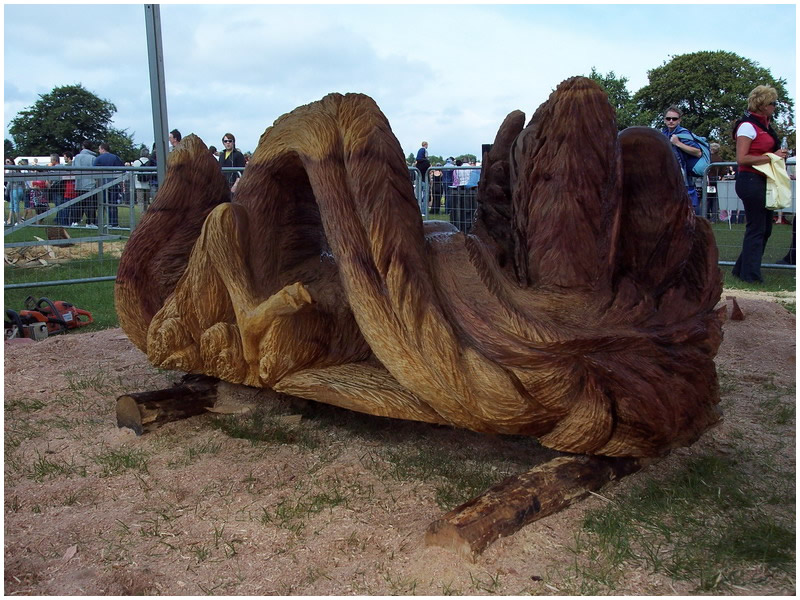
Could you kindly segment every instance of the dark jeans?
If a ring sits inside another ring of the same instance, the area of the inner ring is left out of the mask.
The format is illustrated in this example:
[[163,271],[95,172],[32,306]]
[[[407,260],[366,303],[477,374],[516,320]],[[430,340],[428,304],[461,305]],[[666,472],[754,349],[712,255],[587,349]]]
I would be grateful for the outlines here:
[[[56,213],[55,220],[56,224],[62,226],[69,226],[71,222],[69,220],[69,209],[61,209]],[[56,192],[51,192],[51,201],[57,206],[59,206],[65,202],[63,195]]]
[[117,205],[119,202],[119,192],[116,187],[112,187],[103,191],[103,202],[107,207],[107,216],[108,214],[107,226],[112,227],[118,227],[118,210]]
[[761,269],[762,257],[772,230],[773,222],[773,211],[766,209],[766,176],[745,171],[740,171],[737,176],[735,187],[737,196],[741,199],[745,208],[746,220],[745,234],[742,245],[742,250],[732,270],[733,275],[746,282],[762,282]]
[[460,186],[454,189],[452,198],[451,223],[464,233],[469,233],[473,224],[476,207],[476,187],[468,188],[464,186]]

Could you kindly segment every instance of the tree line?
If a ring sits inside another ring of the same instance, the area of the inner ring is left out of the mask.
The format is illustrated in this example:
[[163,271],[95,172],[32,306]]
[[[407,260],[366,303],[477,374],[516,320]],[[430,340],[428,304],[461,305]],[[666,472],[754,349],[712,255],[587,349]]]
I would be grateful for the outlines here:
[[772,122],[780,137],[786,136],[790,150],[796,150],[796,126],[794,120],[794,104],[787,92],[785,79],[773,77],[769,70],[748,59],[726,51],[702,51],[673,57],[660,66],[647,72],[649,83],[633,94],[627,89],[627,77],[619,77],[612,71],[604,75],[598,73],[594,67],[588,76],[603,87],[616,111],[618,129],[633,126],[663,127],[663,112],[671,106],[677,106],[683,113],[681,125],[694,133],[719,143],[721,147],[720,152],[724,160],[735,160],[735,143],[733,139],[733,125],[747,107],[747,98],[751,90],[759,85],[769,85],[777,90],[778,101]]
[[[593,67],[590,74],[585,76],[595,81],[605,90],[615,111],[619,131],[632,126],[663,127],[662,115],[669,106],[677,106],[683,113],[681,125],[698,135],[719,143],[722,160],[730,161],[735,159],[735,143],[732,136],[734,123],[743,113],[747,106],[747,98],[751,90],[759,85],[768,85],[777,89],[778,101],[772,122],[780,137],[786,136],[789,148],[795,155],[796,145],[796,125],[794,121],[794,104],[786,91],[786,79],[773,77],[770,71],[751,60],[726,51],[702,51],[672,57],[662,65],[648,71],[648,84],[634,93],[628,90],[628,78],[616,75],[614,71],[602,75]],[[443,164],[441,157],[430,156],[431,164]],[[415,155],[409,154],[407,161],[409,165],[413,164]]]
[[[778,92],[778,103],[772,122],[781,137],[787,137],[790,150],[794,153],[796,146],[794,104],[787,94],[785,79],[773,77],[769,70],[748,59],[726,51],[701,51],[672,57],[662,65],[648,71],[648,84],[634,93],[628,90],[628,78],[611,72],[602,75],[593,67],[588,77],[594,80],[606,91],[615,110],[619,130],[635,125],[661,128],[663,111],[674,104],[684,113],[681,125],[720,144],[722,159],[731,160],[735,157],[735,145],[732,138],[732,126],[746,108],[748,93],[758,85],[771,85]],[[112,119],[117,107],[112,102],[100,98],[79,84],[55,87],[51,92],[41,95],[34,105],[19,112],[10,122],[9,131],[14,141],[6,139],[4,144],[5,156],[40,156],[77,150],[85,139],[98,143],[105,140],[123,161],[132,161],[139,157],[140,150],[127,130],[112,127]],[[463,154],[455,157],[465,162],[476,159],[474,154]],[[430,155],[431,164],[444,164],[444,157]],[[412,165],[416,156],[411,152],[406,159]]]
[[39,95],[39,100],[32,106],[21,111],[10,121],[9,132],[14,140],[5,140],[4,147],[5,155],[46,156],[55,153],[61,155],[65,152],[78,152],[83,141],[89,140],[95,143],[106,142],[125,163],[139,158],[141,146],[135,145],[132,134],[112,126],[112,119],[117,110],[112,102],[100,98],[79,84],[55,87],[50,93]]

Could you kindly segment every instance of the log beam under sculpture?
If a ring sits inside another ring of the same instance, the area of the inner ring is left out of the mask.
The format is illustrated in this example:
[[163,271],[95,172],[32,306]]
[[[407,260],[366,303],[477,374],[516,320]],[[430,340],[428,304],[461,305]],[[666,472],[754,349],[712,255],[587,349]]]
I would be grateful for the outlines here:
[[668,142],[655,130],[631,127],[618,134],[613,110],[604,92],[589,79],[576,77],[562,83],[524,126],[524,113],[513,111],[501,125],[491,151],[484,155],[475,226],[467,236],[444,222],[422,222],[401,148],[375,101],[361,94],[332,94],[283,116],[264,132],[232,201],[220,169],[199,138],[188,135],[169,157],[167,179],[127,245],[117,275],[116,306],[122,328],[154,365],[274,390],[375,415],[452,425],[477,431],[537,436],[543,445],[565,452],[630,457],[656,456],[693,441],[719,419],[719,391],[713,359],[721,341],[725,308],[716,309],[722,287],[715,242],[708,222],[693,216]]

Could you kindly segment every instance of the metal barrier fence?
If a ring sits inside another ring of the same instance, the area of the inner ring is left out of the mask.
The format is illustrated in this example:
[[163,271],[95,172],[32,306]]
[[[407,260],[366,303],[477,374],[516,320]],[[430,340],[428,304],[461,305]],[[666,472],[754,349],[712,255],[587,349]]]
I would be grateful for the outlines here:
[[[114,280],[120,255],[125,242],[154,197],[158,187],[155,167],[40,167],[7,165],[5,169],[5,270],[4,285],[5,289]],[[423,178],[417,167],[409,167],[409,175],[423,220],[446,220],[465,233],[471,231],[477,206],[476,197],[481,167],[464,166],[431,166]],[[736,164],[726,162],[710,164],[702,179],[700,213],[713,223],[722,266],[733,264],[740,250],[745,228],[743,207],[735,192],[735,180],[718,177],[719,170]],[[792,234],[788,227],[776,226],[765,253],[763,266],[778,268],[796,268],[777,263],[787,252]],[[792,205],[780,216],[795,215],[796,186],[792,180]],[[67,232],[69,239],[45,239],[62,229]],[[226,168],[222,171],[242,171],[236,168]]]
[[122,167],[18,166],[6,165],[4,176],[4,289],[37,286],[115,280],[118,261],[125,241],[151,200],[155,167]]
[[449,221],[459,230],[465,233],[470,231],[474,222],[475,212],[477,208],[476,195],[481,173],[481,167],[466,165],[460,166],[431,166],[426,173],[425,182],[420,203],[424,220],[432,219]]
[[[701,185],[698,191],[700,202],[697,213],[709,220],[714,228],[720,257],[719,265],[733,265],[741,249],[746,224],[744,205],[735,190],[735,174],[724,174],[736,168],[736,162],[718,162],[710,164],[705,170],[703,177],[698,179]],[[789,265],[778,263],[787,253],[792,242],[794,221],[796,217],[796,181],[791,179],[791,206],[781,211],[775,211],[775,219],[778,223],[773,226],[772,234],[765,250],[762,266],[773,268],[796,269],[795,265]]]

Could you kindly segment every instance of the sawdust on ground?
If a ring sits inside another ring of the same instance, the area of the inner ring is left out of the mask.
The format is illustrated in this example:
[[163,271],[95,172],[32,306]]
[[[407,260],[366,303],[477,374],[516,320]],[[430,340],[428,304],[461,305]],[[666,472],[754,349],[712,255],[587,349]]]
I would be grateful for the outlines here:
[[[297,431],[312,431],[318,443],[258,444],[231,437],[213,425],[216,415],[204,415],[169,424],[140,438],[115,426],[115,398],[121,394],[170,386],[178,377],[153,368],[118,328],[49,338],[41,342],[5,346],[5,593],[23,595],[171,595],[222,594],[248,595],[521,594],[562,594],[575,592],[567,570],[575,556],[570,551],[585,511],[601,507],[608,500],[595,495],[493,544],[474,564],[440,548],[424,546],[424,531],[440,514],[432,481],[392,476],[386,459],[387,451],[411,453],[425,446],[460,450],[468,457],[493,457],[519,473],[549,457],[534,441],[519,441],[421,424],[368,417],[317,405],[326,418],[302,424]],[[795,392],[795,317],[779,304],[736,292],[746,320],[725,323],[725,337],[717,359],[722,382],[724,422],[706,433],[694,446],[678,450],[650,469],[677,469],[693,456],[727,452],[746,437],[753,450],[779,448],[773,460],[794,471],[795,442],[776,444],[777,438],[794,440],[796,423],[770,428],[757,415],[759,383]],[[692,585],[631,565],[613,593],[667,595],[692,593]],[[755,576],[751,586],[730,592],[746,595],[794,594],[794,580]],[[607,499],[626,492],[647,472],[624,479],[602,493]]]

